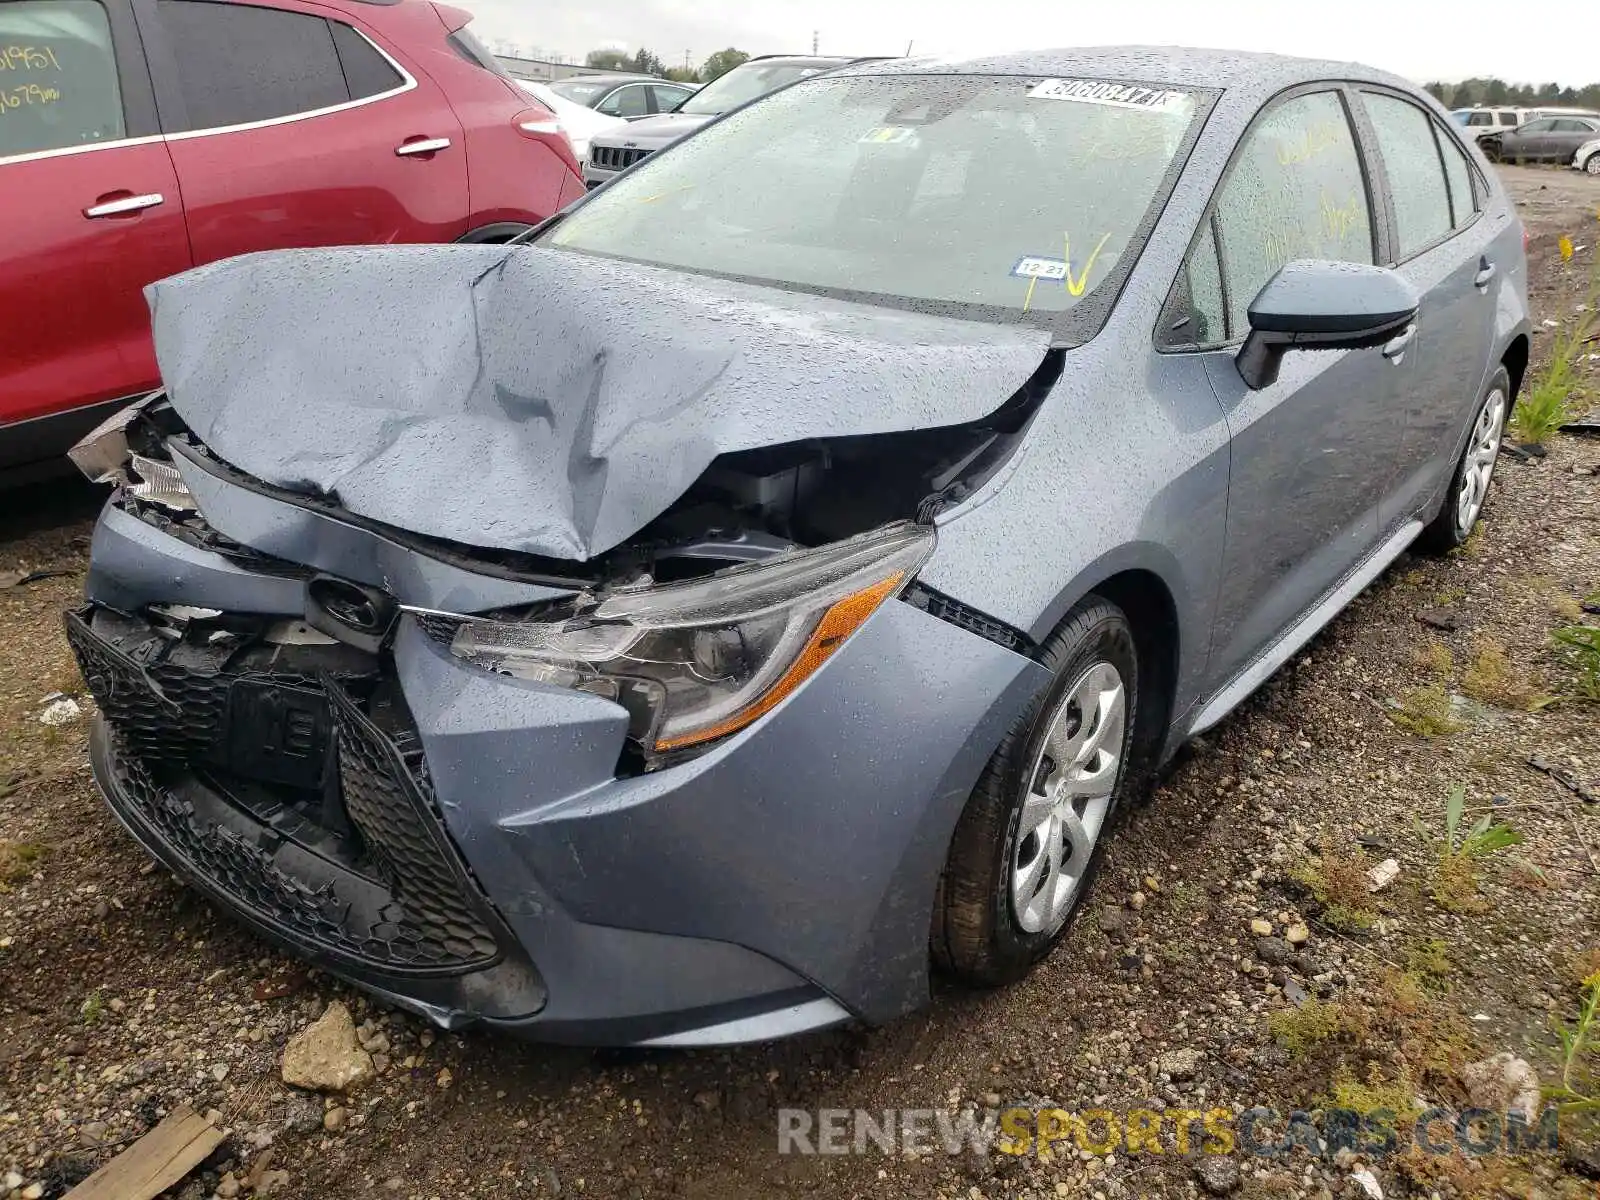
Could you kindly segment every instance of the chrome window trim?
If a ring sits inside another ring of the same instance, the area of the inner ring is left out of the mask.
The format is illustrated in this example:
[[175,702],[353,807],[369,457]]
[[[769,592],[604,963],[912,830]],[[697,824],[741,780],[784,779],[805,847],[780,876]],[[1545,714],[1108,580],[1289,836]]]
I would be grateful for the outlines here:
[[345,24],[370,45],[401,75],[403,81],[399,86],[375,95],[303,112],[251,122],[219,127],[209,127],[164,135],[165,139],[170,142],[230,134],[300,122],[357,108],[385,100],[415,89],[419,84],[407,69],[362,30],[344,21],[339,21]]
[[159,143],[165,140],[165,135],[157,134],[131,138],[124,138],[76,146],[62,147],[50,150],[30,152],[8,156],[0,156],[0,168],[9,165],[99,151]]
[[172,134],[158,134],[0,157],[0,167],[21,163],[100,151],[228,134],[298,122],[349,110],[386,100],[417,88],[417,80],[404,66],[359,28],[349,25],[352,30],[376,50],[401,76],[403,83],[393,88],[361,99],[275,118],[223,127],[211,127]]

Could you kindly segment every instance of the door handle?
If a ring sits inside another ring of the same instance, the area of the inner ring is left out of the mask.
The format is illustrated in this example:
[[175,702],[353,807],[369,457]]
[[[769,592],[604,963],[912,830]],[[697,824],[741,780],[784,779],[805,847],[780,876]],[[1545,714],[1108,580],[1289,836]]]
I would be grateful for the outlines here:
[[1482,289],[1486,287],[1497,273],[1497,266],[1485,257],[1480,259],[1480,268],[1475,277],[1474,283],[1477,288]]
[[102,202],[83,210],[85,217],[92,219],[108,218],[133,214],[163,204],[164,196],[157,193],[138,195],[131,195],[119,199]]
[[1398,365],[1414,340],[1416,333],[1416,324],[1411,324],[1401,333],[1384,345],[1381,352],[1383,356]]
[[452,144],[450,139],[441,137],[406,142],[396,147],[395,154],[402,157],[424,155],[430,155],[449,148]]

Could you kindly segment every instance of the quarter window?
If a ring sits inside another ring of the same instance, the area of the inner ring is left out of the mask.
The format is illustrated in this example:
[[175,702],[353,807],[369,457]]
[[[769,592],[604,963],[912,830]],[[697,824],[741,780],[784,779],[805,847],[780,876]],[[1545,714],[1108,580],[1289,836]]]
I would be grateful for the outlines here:
[[1217,200],[1216,213],[1223,270],[1227,283],[1228,337],[1241,337],[1248,327],[1248,309],[1257,294],[1288,261],[1308,258],[1372,264],[1374,259],[1370,205],[1361,164],[1343,103],[1338,93],[1327,91],[1296,96],[1269,108],[1248,133]]
[[1162,349],[1197,348],[1222,344],[1228,340],[1226,309],[1214,222],[1208,217],[1178,276],[1162,316],[1159,340]]
[[1364,93],[1364,101],[1371,118],[1388,177],[1401,258],[1409,257],[1447,234],[1452,228],[1450,194],[1430,115],[1410,102],[1379,93]]
[[312,15],[211,0],[158,0],[158,12],[174,52],[179,86],[187,109],[186,129],[211,129],[268,120],[327,108],[388,90],[400,81],[389,64],[354,30]]
[[0,5],[0,157],[82,146],[124,138],[125,123],[108,15],[97,0],[22,0]]
[[382,54],[363,36],[350,26],[331,20],[327,23],[332,33],[340,64],[345,76],[350,100],[365,99],[394,89],[404,84],[404,79],[387,58]]

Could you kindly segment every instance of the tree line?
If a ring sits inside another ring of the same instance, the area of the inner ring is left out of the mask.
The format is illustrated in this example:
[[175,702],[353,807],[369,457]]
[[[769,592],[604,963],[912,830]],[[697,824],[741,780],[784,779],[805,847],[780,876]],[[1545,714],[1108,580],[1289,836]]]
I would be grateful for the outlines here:
[[747,61],[751,55],[741,50],[730,47],[712,54],[698,67],[670,67],[661,59],[647,49],[641,48],[632,54],[617,50],[594,50],[586,56],[586,66],[602,70],[634,72],[690,83],[707,83]]
[[1425,88],[1448,108],[1466,108],[1479,105],[1524,107],[1555,106],[1600,109],[1600,81],[1578,89],[1554,83],[1538,85],[1508,83],[1502,79],[1474,77],[1456,83],[1430,82]]

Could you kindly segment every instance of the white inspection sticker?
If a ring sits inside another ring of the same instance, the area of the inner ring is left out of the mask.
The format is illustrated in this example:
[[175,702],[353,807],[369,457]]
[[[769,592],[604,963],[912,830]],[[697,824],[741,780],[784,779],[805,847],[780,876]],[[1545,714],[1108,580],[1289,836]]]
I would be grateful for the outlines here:
[[1048,281],[1065,281],[1068,271],[1068,263],[1064,260],[1040,256],[1023,256],[1016,264],[1010,273],[1013,277],[1032,279],[1042,279]]
[[1029,97],[1074,101],[1149,111],[1181,111],[1193,102],[1191,94],[1182,90],[1160,89],[1095,80],[1071,79],[1047,79],[1029,91]]

